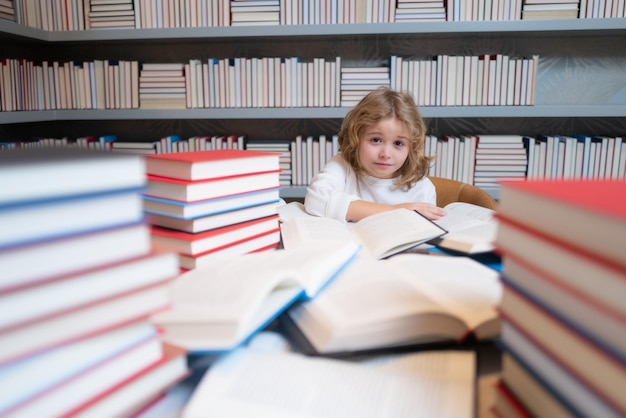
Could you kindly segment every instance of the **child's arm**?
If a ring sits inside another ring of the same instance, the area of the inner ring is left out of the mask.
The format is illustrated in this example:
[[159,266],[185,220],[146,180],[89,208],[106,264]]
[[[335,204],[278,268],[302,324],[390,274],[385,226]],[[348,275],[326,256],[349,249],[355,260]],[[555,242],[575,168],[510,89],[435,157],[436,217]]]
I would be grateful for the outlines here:
[[442,209],[433,204],[420,202],[413,202],[397,204],[385,204],[360,200],[356,200],[350,203],[346,216],[347,220],[352,221],[357,221],[371,215],[382,212],[400,208],[404,208],[417,211],[429,219],[434,220],[438,219],[446,215],[446,212]]

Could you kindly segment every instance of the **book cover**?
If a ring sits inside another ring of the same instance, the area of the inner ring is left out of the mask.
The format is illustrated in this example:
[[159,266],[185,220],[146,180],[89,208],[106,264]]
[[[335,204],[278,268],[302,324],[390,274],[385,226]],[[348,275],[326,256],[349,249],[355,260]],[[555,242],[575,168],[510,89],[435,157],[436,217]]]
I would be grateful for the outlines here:
[[179,254],[179,261],[181,269],[188,270],[208,265],[215,261],[224,257],[264,251],[269,251],[277,249],[280,245],[281,236],[280,235],[280,229],[276,228],[267,232],[262,233],[212,249],[196,255]]
[[201,180],[221,178],[231,176],[276,170],[279,166],[279,159],[280,153],[265,151],[259,151],[231,149],[213,150],[162,154],[146,157],[146,170],[147,174],[156,176],[174,178],[182,180]]
[[84,271],[94,268],[143,256],[149,253],[151,249],[149,226],[142,222],[135,224],[61,238],[0,250],[0,263],[3,267],[3,272],[0,276],[0,295],[37,284],[54,281],[59,277]]
[[114,327],[147,318],[151,315],[167,308],[170,304],[169,281],[164,281],[151,286],[132,291],[93,303],[79,310],[52,316],[24,326],[1,333],[3,343],[0,347],[0,365],[4,365],[10,362],[45,351],[51,348],[93,337]]
[[191,219],[180,219],[162,215],[152,214],[147,215],[147,221],[153,225],[190,233],[198,233],[215,229],[222,228],[256,219],[263,218],[277,214],[277,203],[269,203],[261,205],[249,207]]
[[21,148],[5,150],[0,154],[0,176],[5,184],[13,186],[0,188],[0,207],[20,203],[120,190],[132,190],[145,187],[145,165],[140,156],[117,154],[77,148],[59,147],[57,148]]
[[210,199],[189,203],[172,200],[156,198],[149,196],[144,196],[144,212],[153,214],[173,217],[183,219],[190,219],[219,214],[261,205],[272,203],[277,203],[280,201],[279,188],[275,188],[264,190],[256,191],[229,196]]
[[75,195],[70,197],[56,198],[31,202],[0,206],[0,249],[42,241],[112,228],[141,222],[144,218],[140,189],[133,189],[124,191],[104,192],[96,194]]
[[502,340],[506,343],[513,344],[509,336],[512,332],[522,336],[560,367],[565,370],[578,382],[613,408],[624,413],[626,409],[626,401],[621,395],[620,384],[626,381],[626,356],[614,350],[607,350],[586,334],[548,312],[539,305],[509,287],[504,286],[503,296],[501,306],[501,316],[508,327],[502,331]]
[[[93,304],[112,299],[118,296],[172,280],[178,273],[178,263],[175,253],[153,254],[114,264],[95,268],[72,275],[57,277],[53,280],[3,294],[0,306],[0,335],[50,318],[73,313],[80,314],[80,310]],[[51,297],[51,295],[63,295],[63,297]]]
[[626,259],[623,253],[623,248],[626,244],[626,181],[622,180],[612,180],[588,179],[586,180],[539,180],[520,182],[503,182],[501,188],[499,212],[501,216],[533,229],[553,238],[605,259],[619,266],[626,267]]
[[498,251],[503,254],[503,279],[509,281],[576,323],[607,343],[626,350],[626,343],[623,338],[623,330],[626,323],[626,310],[622,295],[626,293],[626,269],[618,269],[599,258],[573,250],[566,246],[503,220],[500,224],[498,232]]
[[278,216],[277,214],[265,217],[253,219],[225,226],[196,233],[192,233],[154,226],[151,230],[153,244],[159,248],[168,249],[183,254],[192,256],[207,252],[213,249],[229,245],[269,231],[275,231],[279,229]]
[[162,347],[163,353],[160,359],[101,392],[79,404],[66,414],[70,416],[141,416],[142,411],[152,402],[165,395],[168,389],[189,375],[190,371],[187,366],[186,350],[163,342]]
[[53,348],[37,355],[20,360],[3,367],[3,371],[0,375],[0,389],[3,394],[0,404],[0,414],[4,415],[24,404],[85,372],[134,347],[157,337],[155,327],[146,319],[115,328],[90,338]]
[[[502,338],[497,342],[503,348],[503,367],[502,372],[507,384],[513,386],[517,380],[509,372],[513,371],[510,364],[504,364],[507,355],[511,356],[527,375],[531,375],[535,383],[540,385],[540,391],[546,392],[550,398],[556,400],[574,416],[595,416],[618,417],[623,415],[599,393],[588,386],[569,370],[560,363],[550,354],[545,351],[533,341],[529,339],[514,326],[504,320],[502,327]],[[531,388],[525,387],[516,390],[516,396],[526,398],[525,393]],[[536,398],[528,398],[527,405],[531,405]]]
[[148,182],[145,194],[149,196],[185,202],[193,202],[216,198],[231,196],[248,192],[270,189],[274,189],[281,186],[279,179],[280,169],[272,171],[259,172],[215,178],[207,180],[188,181],[150,175],[147,176]]
[[130,377],[159,361],[162,356],[162,344],[156,335],[150,339],[131,346],[125,350],[109,358],[93,367],[75,375],[71,378],[22,404],[15,410],[14,414],[24,416],[67,416],[80,404],[100,395],[115,386],[120,384]]

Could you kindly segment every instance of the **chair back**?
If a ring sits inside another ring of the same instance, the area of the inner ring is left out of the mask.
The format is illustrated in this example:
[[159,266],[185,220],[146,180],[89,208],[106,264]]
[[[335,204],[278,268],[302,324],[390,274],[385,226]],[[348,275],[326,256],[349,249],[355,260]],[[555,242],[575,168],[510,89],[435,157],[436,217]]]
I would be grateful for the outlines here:
[[464,202],[473,204],[495,210],[498,208],[498,203],[490,194],[478,187],[470,184],[455,180],[445,178],[428,176],[428,178],[432,181],[436,189],[437,199],[437,206],[443,207],[452,202]]

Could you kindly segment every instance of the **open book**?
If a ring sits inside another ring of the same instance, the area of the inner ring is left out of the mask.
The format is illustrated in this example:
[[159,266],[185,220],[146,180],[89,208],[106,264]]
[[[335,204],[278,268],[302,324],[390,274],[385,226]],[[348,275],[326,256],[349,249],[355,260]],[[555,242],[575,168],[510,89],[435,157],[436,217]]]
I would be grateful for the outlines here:
[[197,418],[219,416],[234,418],[287,418],[334,418],[343,417],[376,418],[384,416],[398,418],[421,417],[454,418],[470,418],[474,416],[474,384],[476,372],[476,357],[473,351],[451,351],[421,352],[386,356],[360,362],[306,356],[298,353],[269,351],[241,348],[214,363],[200,381],[181,415],[182,418]]
[[384,258],[398,253],[440,236],[447,232],[442,228],[418,213],[407,209],[397,209],[392,211],[384,212],[367,217],[356,223],[344,223],[330,218],[311,216],[295,216],[281,223],[281,231],[284,248],[296,248],[305,243],[331,240],[336,241],[355,242],[363,247],[363,253],[374,258]]
[[454,202],[447,205],[443,208],[447,213],[447,215],[434,222],[449,232],[441,237],[430,241],[432,244],[442,248],[469,254],[492,252],[494,248],[497,229],[497,222],[494,210],[464,202]]
[[312,298],[341,272],[353,260],[360,248],[354,243],[328,242],[323,245],[305,245],[293,250],[282,250],[266,251],[221,258],[203,267],[195,269],[181,275],[173,282],[171,292],[172,306],[170,310],[154,315],[152,319],[164,331],[163,336],[165,341],[195,352],[216,352],[229,350],[243,343],[257,331],[263,328],[295,301],[300,298],[307,299]]
[[301,334],[307,343],[302,347],[318,354],[358,352],[391,347],[429,343],[460,342],[472,335],[477,339],[493,339],[499,335],[500,321],[497,309],[502,293],[502,289],[497,272],[467,257],[447,257],[419,254],[401,254],[385,260],[379,260],[363,256],[357,257],[340,276],[313,300],[297,304],[287,311],[286,327],[297,340]]

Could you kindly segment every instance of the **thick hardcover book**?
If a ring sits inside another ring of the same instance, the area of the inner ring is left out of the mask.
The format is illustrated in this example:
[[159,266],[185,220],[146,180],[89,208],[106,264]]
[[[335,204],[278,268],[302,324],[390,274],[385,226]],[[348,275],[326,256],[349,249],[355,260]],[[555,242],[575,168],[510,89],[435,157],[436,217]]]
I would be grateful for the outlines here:
[[[178,274],[178,263],[175,253],[163,253],[150,255],[65,276],[56,277],[55,280],[3,294],[0,306],[0,336],[4,333],[27,326],[49,318],[74,312],[80,314],[81,309],[94,304],[170,280]],[[51,295],[63,295],[63,297],[51,297]]]
[[133,322],[145,318],[168,307],[170,302],[169,281],[162,281],[154,285],[118,295],[93,303],[78,310],[50,316],[39,321],[4,332],[0,335],[3,343],[0,347],[0,365],[39,353],[51,348],[93,337],[114,327]]
[[209,265],[215,261],[224,257],[264,251],[274,250],[280,246],[280,229],[278,228],[254,235],[247,238],[218,247],[213,248],[209,250],[195,255],[179,254],[179,261],[181,269],[188,270]]
[[152,197],[181,201],[182,202],[195,202],[209,199],[225,197],[250,192],[276,188],[280,187],[279,178],[280,169],[270,171],[254,172],[246,174],[227,176],[205,180],[201,180],[189,181],[149,175],[147,189],[145,194]]
[[466,341],[471,337],[479,340],[496,338],[499,334],[500,321],[497,308],[501,295],[501,285],[496,271],[466,257],[445,257],[421,254],[402,254],[383,260],[360,256],[322,293],[312,300],[300,303],[288,310],[287,315],[309,342],[315,352],[319,354],[367,351],[376,349],[439,343],[457,343]]
[[62,276],[142,256],[148,254],[151,248],[149,226],[142,222],[132,225],[40,242],[29,245],[16,247],[0,251],[0,263],[3,267],[3,271],[0,277],[0,295],[36,284],[51,282]]
[[[608,401],[600,392],[589,386],[558,360],[558,356],[549,353],[514,325],[504,321],[502,327],[502,338],[498,341],[504,351],[505,355],[510,355],[523,370],[534,379],[536,383],[554,399],[558,401],[572,416],[607,417],[619,417],[624,416],[623,410]],[[513,386],[517,380],[510,373],[511,367],[505,363],[503,357],[503,377],[507,385]],[[517,387],[515,396],[527,398],[527,393],[533,388]],[[530,400],[542,400],[535,398],[528,398]],[[533,405],[529,401],[527,406]]]
[[141,188],[145,186],[145,165],[142,158],[137,156],[73,148],[61,147],[57,148],[31,148],[4,150],[0,155],[0,176],[7,187],[0,188],[0,207],[12,204],[103,192]]
[[0,202],[0,249],[79,234],[107,229],[139,222],[143,220],[142,201],[139,189],[132,189],[121,192],[108,192],[97,194],[90,194],[60,199],[56,198],[35,203],[17,204],[2,207]]
[[191,219],[214,215],[271,203],[277,203],[280,201],[279,188],[274,188],[218,198],[205,200],[189,203],[172,200],[155,198],[148,196],[144,196],[144,210],[146,213],[172,217],[182,219]]
[[160,359],[111,387],[104,387],[103,391],[88,399],[70,411],[66,416],[118,417],[127,416],[144,416],[140,413],[151,403],[163,396],[170,387],[188,376],[189,372],[187,365],[186,350],[169,344],[162,344],[163,354]]
[[277,170],[279,166],[279,159],[280,153],[274,152],[231,149],[213,150],[162,154],[147,156],[146,161],[146,172],[150,175],[173,178],[183,180],[201,180],[221,178],[230,176]]
[[626,267],[626,259],[623,248],[626,244],[626,180],[609,180],[590,179],[586,180],[554,180],[515,182],[504,182],[501,187],[499,215],[560,241],[567,245],[595,255],[619,266]]
[[159,361],[162,357],[162,345],[157,335],[149,339],[128,347],[123,351],[106,359],[95,366],[75,375],[70,379],[42,393],[19,406],[13,413],[17,416],[70,416],[74,408],[93,398],[98,397],[112,388],[120,385],[128,379]]
[[274,202],[265,204],[199,217],[188,219],[182,219],[163,215],[153,214],[148,214],[147,219],[150,224],[157,226],[190,233],[200,233],[206,231],[227,227],[257,219],[273,216],[277,215],[277,204]]
[[328,242],[324,245],[313,244],[292,250],[267,251],[222,258],[204,266],[185,273],[177,278],[172,287],[172,308],[153,317],[154,322],[163,329],[163,340],[196,352],[231,351],[268,324],[295,301],[300,298],[310,299],[314,297],[352,262],[359,248],[356,244]]
[[153,227],[151,231],[152,235],[152,241],[155,246],[175,251],[182,254],[194,256],[210,251],[214,249],[245,240],[262,233],[279,230],[278,215],[273,215],[234,224],[223,227],[196,233],[191,233],[164,228]]
[[36,397],[72,380],[77,376],[138,345],[153,339],[157,337],[156,328],[146,319],[137,322],[114,328],[98,335],[69,344],[59,346],[5,366],[0,377],[0,389],[3,395],[0,401],[0,414],[4,415],[7,411],[15,410]]

